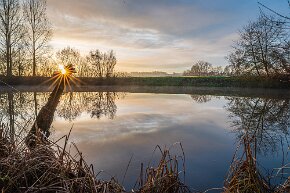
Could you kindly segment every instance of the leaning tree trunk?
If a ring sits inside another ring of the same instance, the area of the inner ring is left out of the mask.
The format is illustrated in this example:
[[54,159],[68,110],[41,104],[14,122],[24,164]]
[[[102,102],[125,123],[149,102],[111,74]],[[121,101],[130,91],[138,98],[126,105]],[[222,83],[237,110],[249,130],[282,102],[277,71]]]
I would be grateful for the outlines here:
[[29,133],[26,138],[26,143],[29,148],[33,148],[34,147],[38,144],[42,144],[46,142],[46,139],[50,136],[50,132],[49,130],[53,121],[54,114],[55,112],[61,96],[64,90],[65,82],[64,83],[64,78],[61,78],[57,85],[56,85],[47,102],[45,106],[43,106],[39,112],[33,125]]
[[31,149],[35,147],[39,144],[44,144],[47,142],[47,138],[51,135],[49,130],[53,121],[54,114],[55,112],[61,96],[67,83],[69,82],[73,73],[76,73],[75,69],[70,65],[65,67],[66,73],[62,74],[60,71],[56,77],[57,78],[59,79],[45,106],[43,106],[39,112],[33,125],[25,140],[26,141],[26,145]]

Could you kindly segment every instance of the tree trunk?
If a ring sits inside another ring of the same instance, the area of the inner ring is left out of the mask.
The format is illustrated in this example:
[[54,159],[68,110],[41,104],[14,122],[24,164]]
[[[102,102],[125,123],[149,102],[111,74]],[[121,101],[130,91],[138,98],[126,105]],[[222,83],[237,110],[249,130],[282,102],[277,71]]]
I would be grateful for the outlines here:
[[33,51],[33,76],[36,76],[36,57],[35,42],[35,38],[34,40],[35,37],[33,33],[33,49],[32,47]]
[[9,121],[10,135],[12,143],[14,140],[15,133],[14,122],[14,107],[13,94],[12,92],[8,92],[8,99],[9,107],[8,105]]
[[[48,100],[46,104],[41,109],[36,117],[36,119],[25,140],[27,145],[30,149],[35,147],[39,142],[41,143],[45,143],[47,139],[50,135],[50,128],[53,121],[54,114],[56,110],[56,108],[60,100],[60,98],[64,90],[65,82],[63,76],[58,82],[53,91],[50,95]],[[40,132],[44,135],[39,138],[38,137],[38,132]]]
[[37,100],[37,94],[38,93],[34,92],[34,105],[35,117],[37,117],[37,109],[38,105]]

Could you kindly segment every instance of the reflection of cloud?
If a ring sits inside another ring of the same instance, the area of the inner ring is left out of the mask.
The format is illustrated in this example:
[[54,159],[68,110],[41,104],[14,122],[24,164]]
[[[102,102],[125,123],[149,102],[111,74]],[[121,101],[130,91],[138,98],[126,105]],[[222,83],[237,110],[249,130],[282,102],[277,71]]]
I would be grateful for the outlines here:
[[[228,169],[225,163],[230,163],[232,156],[232,142],[229,136],[225,133],[223,128],[219,127],[216,120],[211,123],[206,123],[206,121],[201,121],[195,124],[196,119],[188,118],[187,122],[182,122],[179,117],[176,118],[171,116],[139,114],[135,116],[122,116],[109,123],[105,120],[84,125],[81,123],[76,123],[72,135],[71,140],[76,142],[77,146],[83,153],[88,163],[93,163],[96,171],[104,170],[112,175],[122,179],[126,167],[131,156],[134,155],[133,159],[128,172],[126,180],[127,186],[132,187],[139,174],[139,167],[141,162],[147,163],[150,159],[153,150],[156,144],[163,146],[165,145],[169,146],[178,141],[182,142],[186,153],[187,165],[188,170],[187,173],[188,179],[193,180],[188,182],[190,186],[197,185],[203,188],[210,186],[213,187],[222,185],[223,177]],[[56,130],[60,129],[60,125],[55,124]],[[211,185],[206,179],[218,179],[210,181]],[[180,155],[180,151],[176,151]],[[202,173],[202,177],[198,175]]]
[[[129,135],[139,133],[150,133],[167,128],[180,123],[186,124],[190,124],[193,122],[196,124],[212,123],[222,128],[226,128],[226,117],[222,114],[217,112],[224,111],[222,103],[217,103],[218,100],[213,99],[211,102],[202,104],[195,103],[189,95],[178,95],[156,94],[129,94],[126,98],[115,101],[118,108],[118,112],[116,117],[113,121],[105,118],[100,120],[92,119],[89,114],[83,112],[81,117],[77,118],[74,122],[75,127],[74,132],[79,140],[82,140],[80,136],[84,135],[87,137],[102,140],[110,140],[121,135]],[[54,125],[57,129],[58,135],[65,135],[67,122],[58,118]],[[64,127],[64,131],[60,129]]]
[[[230,162],[232,157],[233,142],[226,128],[229,125],[226,123],[227,115],[223,107],[226,102],[223,98],[219,99],[213,98],[210,102],[206,103],[198,104],[188,95],[144,94],[128,94],[125,99],[116,100],[116,104],[118,108],[117,114],[115,120],[110,120],[105,118],[99,119],[92,119],[84,112],[81,117],[74,121],[74,128],[72,132],[70,140],[75,142],[89,163],[93,163],[96,171],[103,170],[122,179],[125,169],[132,154],[134,154],[133,160],[130,166],[126,180],[127,184],[132,187],[139,173],[140,162],[144,162],[145,164],[149,161],[155,145],[166,145],[170,146],[176,142],[182,142],[185,150],[188,170],[187,174],[190,178],[189,185],[197,185],[201,188],[206,187],[214,187],[222,185],[223,178],[228,168],[225,162]],[[53,124],[55,129],[55,137],[62,136],[68,132],[70,125],[57,117]],[[209,184],[206,179],[218,179],[209,181],[213,184]],[[199,176],[202,172],[203,176]]]
[[190,66],[193,60],[204,59],[216,64],[225,64],[224,57],[230,48],[231,41],[237,38],[237,29],[247,22],[250,18],[255,16],[258,10],[256,2],[251,1],[241,2],[226,0],[221,0],[214,2],[207,0],[203,1],[169,0],[99,0],[84,0],[80,1],[76,0],[48,0],[49,14],[55,29],[55,36],[53,41],[53,45],[59,48],[68,44],[77,47],[84,52],[94,48],[109,49],[114,49],[117,53],[119,61],[119,69],[124,70],[163,70],[168,69],[166,65],[175,65],[175,69],[171,66],[168,71],[181,71]]

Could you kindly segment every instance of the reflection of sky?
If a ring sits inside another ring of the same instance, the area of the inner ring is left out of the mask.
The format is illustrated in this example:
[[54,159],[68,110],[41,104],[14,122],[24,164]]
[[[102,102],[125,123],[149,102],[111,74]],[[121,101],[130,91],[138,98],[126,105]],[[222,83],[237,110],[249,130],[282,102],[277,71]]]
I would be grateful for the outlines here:
[[[88,163],[92,163],[96,171],[104,170],[121,181],[131,156],[133,155],[133,159],[126,178],[125,183],[129,188],[134,185],[140,170],[139,169],[141,162],[148,163],[156,145],[165,146],[169,146],[177,142],[182,142],[186,154],[187,182],[190,186],[196,189],[205,189],[211,187],[222,187],[236,144],[234,135],[229,131],[228,112],[223,108],[227,102],[223,97],[219,98],[214,98],[209,102],[200,104],[196,102],[188,95],[150,94],[129,94],[123,99],[116,100],[116,104],[118,108],[116,118],[112,120],[105,118],[99,119],[91,119],[89,114],[85,113],[73,121],[74,127],[70,139],[76,143],[78,147],[85,157]],[[52,125],[55,127],[54,139],[67,134],[72,124],[66,121],[61,118],[57,117]],[[268,165],[272,163],[278,164],[278,160],[273,162],[263,161]]]
[[[123,99],[115,101],[118,107],[116,119],[112,120],[105,118],[100,120],[96,119],[91,119],[89,115],[85,113],[80,117],[73,121],[74,127],[71,138],[77,145],[84,154],[88,162],[93,164],[97,171],[103,170],[121,179],[127,165],[131,156],[134,155],[131,167],[129,171],[126,183],[130,185],[134,184],[138,174],[140,163],[149,161],[153,150],[156,145],[169,146],[176,142],[182,142],[186,153],[187,169],[187,180],[190,185],[196,188],[202,188],[216,186],[221,186],[225,174],[228,168],[226,163],[230,162],[233,153],[232,138],[227,129],[227,114],[223,107],[225,104],[225,99],[214,99],[210,102],[201,104],[194,102],[189,95],[142,94],[129,94]],[[55,131],[55,137],[61,136],[67,133],[72,123],[69,123],[60,118],[57,118],[53,124]]]

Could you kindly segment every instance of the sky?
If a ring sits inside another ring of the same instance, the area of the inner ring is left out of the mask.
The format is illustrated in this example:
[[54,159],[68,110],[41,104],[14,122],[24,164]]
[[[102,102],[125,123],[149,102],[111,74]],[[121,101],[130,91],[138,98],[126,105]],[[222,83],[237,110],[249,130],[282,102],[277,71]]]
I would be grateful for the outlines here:
[[[129,72],[142,71],[150,71],[181,72],[191,67],[193,63],[202,60],[208,61],[214,65],[219,65],[224,66],[228,64],[226,57],[230,51],[234,41],[238,39],[238,32],[248,21],[253,20],[258,17],[259,12],[258,0],[80,0],[47,0],[48,8],[48,16],[53,26],[54,34],[51,44],[56,51],[65,47],[70,46],[80,51],[83,55],[87,53],[91,50],[98,49],[104,52],[114,50],[116,54],[118,62],[116,68],[117,71],[125,71]],[[284,14],[290,14],[287,4],[287,0],[259,0],[265,5]]]

